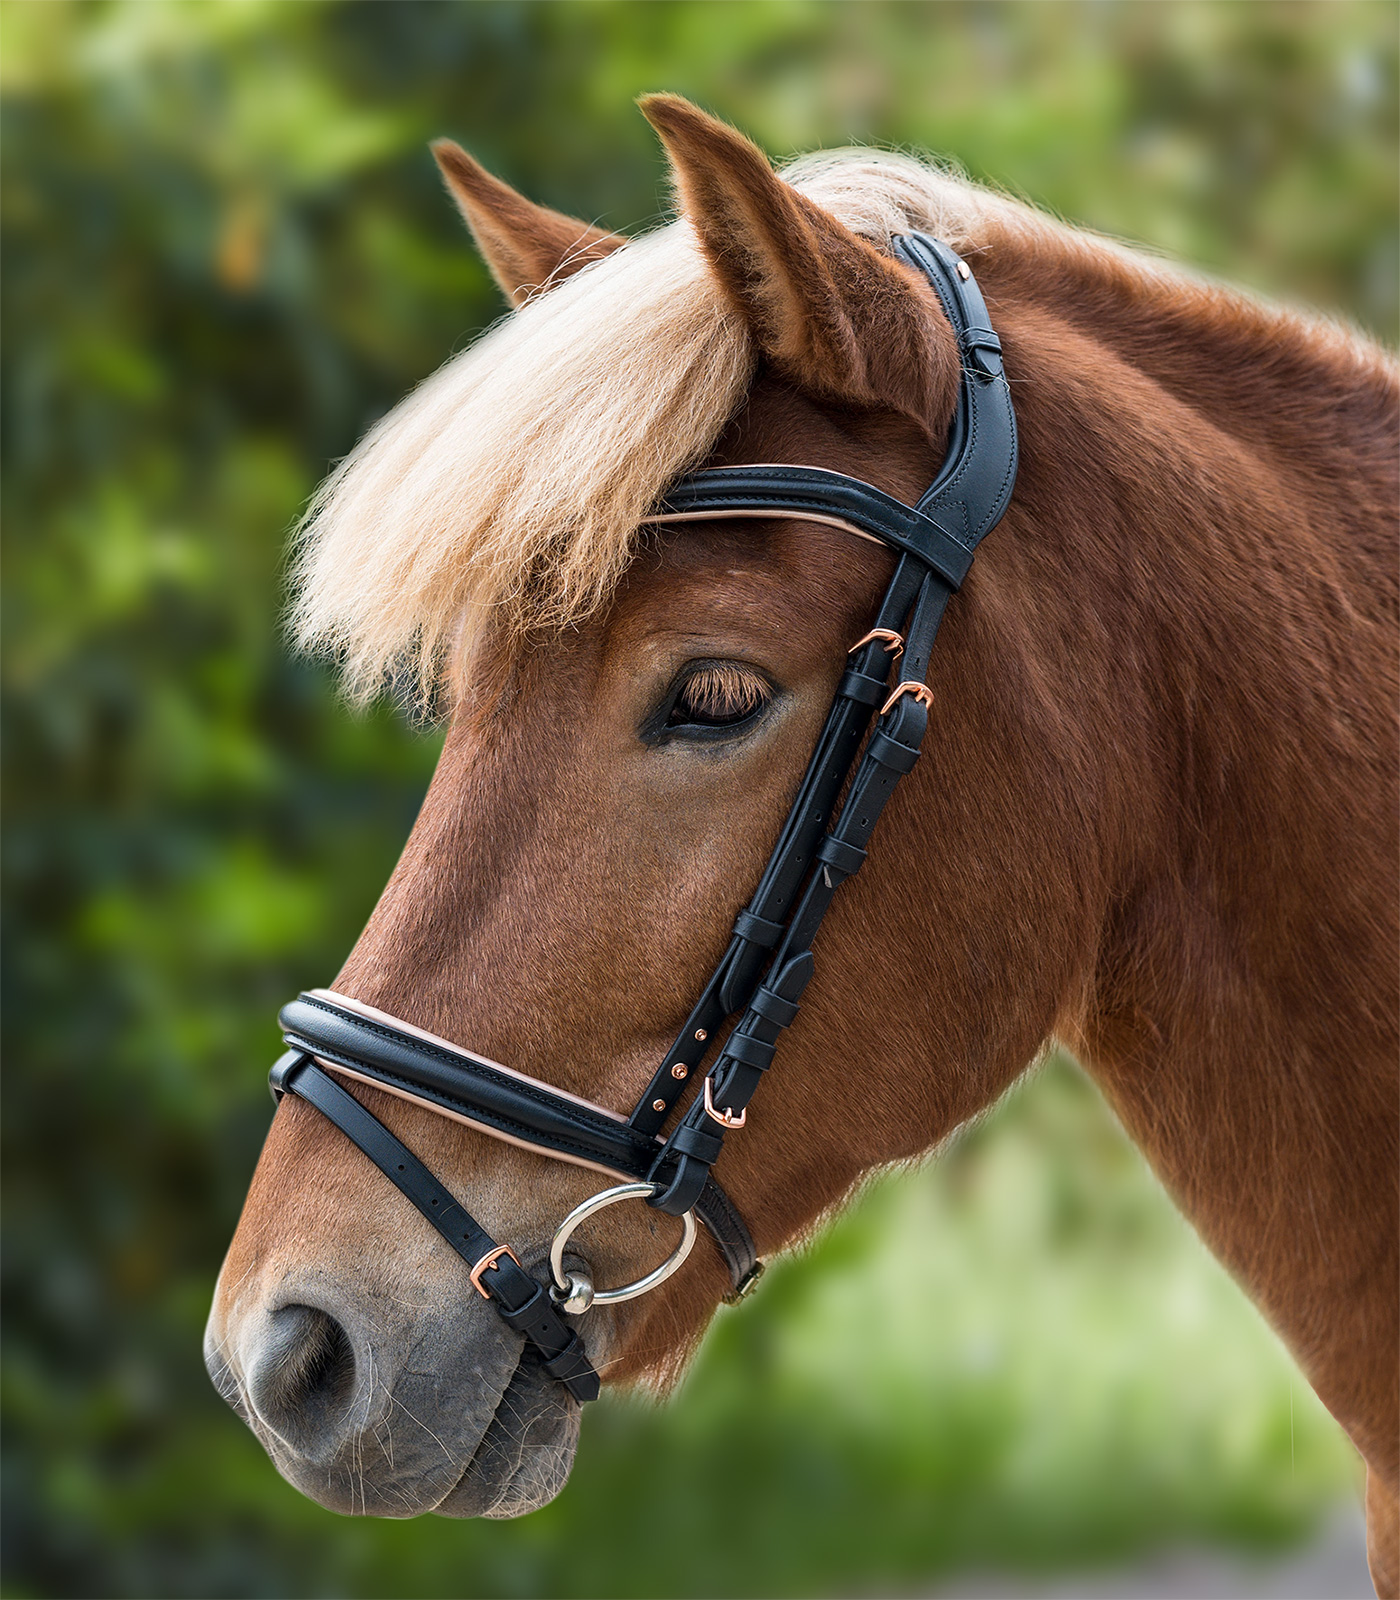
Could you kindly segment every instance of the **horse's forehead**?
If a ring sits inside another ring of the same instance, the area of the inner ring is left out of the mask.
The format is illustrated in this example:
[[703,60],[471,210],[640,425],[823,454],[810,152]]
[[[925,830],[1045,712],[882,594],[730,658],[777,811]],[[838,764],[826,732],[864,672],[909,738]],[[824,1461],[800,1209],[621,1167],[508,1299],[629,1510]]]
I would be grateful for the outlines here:
[[682,524],[667,530],[655,549],[638,558],[600,622],[593,660],[601,680],[667,661],[676,666],[683,655],[735,657],[784,677],[840,654],[853,617],[865,617],[893,564],[885,551],[845,531],[810,522],[774,517]]
[[[617,667],[637,671],[646,642],[691,638],[760,645],[765,638],[781,641],[787,651],[829,651],[831,631],[847,625],[848,614],[869,607],[888,574],[889,559],[872,545],[840,530],[780,518],[724,519],[655,530],[625,570],[611,599],[592,616],[542,642],[525,645],[502,634],[482,636],[465,668],[453,725],[495,738],[546,704],[577,706]],[[764,461],[822,466],[855,475],[908,500],[914,499],[937,466],[934,449],[915,423],[894,413],[828,405],[770,372],[756,378],[749,396],[707,464],[718,465]]]
[[913,501],[928,486],[938,466],[938,453],[922,428],[915,420],[894,410],[838,405],[795,388],[773,372],[765,372],[755,380],[747,400],[719,441],[710,465],[735,465],[763,462],[824,467],[866,479],[896,496]]

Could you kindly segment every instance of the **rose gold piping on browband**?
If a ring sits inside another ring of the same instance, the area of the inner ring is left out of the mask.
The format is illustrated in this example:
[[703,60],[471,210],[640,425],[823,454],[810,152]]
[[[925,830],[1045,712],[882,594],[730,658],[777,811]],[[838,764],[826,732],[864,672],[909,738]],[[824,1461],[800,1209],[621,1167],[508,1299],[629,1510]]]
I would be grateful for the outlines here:
[[702,520],[712,521],[733,518],[776,519],[791,519],[811,521],[840,529],[887,549],[891,548],[886,542],[836,516],[786,508],[766,509],[725,509],[662,513],[642,518],[643,525],[677,523]]

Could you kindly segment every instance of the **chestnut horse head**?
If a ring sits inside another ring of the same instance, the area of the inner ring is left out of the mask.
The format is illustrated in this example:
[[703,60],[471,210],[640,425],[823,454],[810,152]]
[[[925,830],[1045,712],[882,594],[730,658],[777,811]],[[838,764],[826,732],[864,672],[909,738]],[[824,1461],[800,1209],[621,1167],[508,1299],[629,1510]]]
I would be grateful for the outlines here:
[[[766,1083],[713,1169],[763,1256],[799,1237],[874,1167],[928,1151],[1000,1094],[1055,1037],[1076,1051],[1179,1204],[1272,1321],[1367,1460],[1377,1581],[1393,1583],[1397,1464],[1395,368],[1360,337],[1201,282],[907,159],[860,152],[805,158],[778,177],[752,144],[678,99],[645,102],[674,166],[682,220],[631,242],[527,203],[449,144],[437,149],[446,180],[516,312],[385,418],[317,496],[301,552],[298,619],[303,641],[337,651],[356,693],[413,682],[451,717],[440,764],[400,863],[333,988],[351,1007],[455,1044],[615,1116],[630,1112],[691,1012],[782,829],[853,644],[870,629],[896,557],[846,528],[787,514],[649,522],[671,483],[697,465],[792,464],[844,473],[912,506],[939,472],[963,377],[958,344],[937,294],[896,255],[896,235],[925,232],[972,262],[1002,341],[1020,426],[1021,469],[1009,510],[948,613],[927,673],[934,700],[922,757],[890,801],[861,874],[841,891],[815,945],[816,972]],[[568,1476],[579,1405],[467,1281],[467,1265],[335,1125],[296,1093],[281,1100],[217,1289],[206,1346],[210,1372],[292,1483],[335,1510],[509,1516],[544,1504]],[[562,1216],[611,1179],[339,1071],[335,1077],[536,1275]],[[647,1296],[571,1316],[591,1365],[611,1381],[676,1371],[732,1280],[705,1231],[683,1268]],[[599,1286],[643,1276],[674,1250],[681,1224],[638,1203],[585,1222],[572,1245]]]

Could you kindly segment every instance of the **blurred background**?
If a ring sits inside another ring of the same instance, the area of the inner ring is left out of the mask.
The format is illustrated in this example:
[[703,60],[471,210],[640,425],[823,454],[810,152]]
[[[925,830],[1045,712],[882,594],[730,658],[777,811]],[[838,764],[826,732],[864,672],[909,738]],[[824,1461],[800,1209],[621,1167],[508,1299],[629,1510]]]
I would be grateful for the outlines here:
[[721,1313],[690,1379],[666,1408],[622,1398],[589,1411],[575,1480],[554,1505],[518,1523],[348,1523],[297,1497],[208,1385],[198,1354],[206,1305],[271,1112],[263,1082],[281,1000],[334,974],[392,865],[431,772],[439,739],[389,712],[349,717],[322,667],[290,658],[278,635],[285,533],[316,481],[372,420],[503,309],[437,181],[425,141],[449,133],[534,198],[626,230],[653,223],[666,208],[662,162],[631,97],[649,88],[680,90],[750,131],[775,155],[858,139],[932,151],[1078,221],[1173,253],[1267,293],[1316,303],[1393,342],[1397,332],[1397,15],[1394,3],[629,3],[6,2],[0,7],[4,182],[5,1155],[4,1592],[11,1596],[690,1596],[930,1593],[977,1569],[1047,1575],[1129,1563],[1182,1544],[1276,1553],[1307,1540],[1357,1488],[1355,1457],[1265,1327],[1177,1218],[1072,1062],[1054,1061],[935,1165],[883,1181],[806,1253],[777,1268],[743,1311]]

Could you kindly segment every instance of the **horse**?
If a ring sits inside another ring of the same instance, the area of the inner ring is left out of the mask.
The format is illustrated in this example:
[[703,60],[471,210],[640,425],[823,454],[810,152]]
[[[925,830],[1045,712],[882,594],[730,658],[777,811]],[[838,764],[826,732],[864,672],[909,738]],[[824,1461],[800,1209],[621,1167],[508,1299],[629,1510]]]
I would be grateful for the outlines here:
[[[433,146],[446,184],[513,311],[379,422],[312,500],[297,547],[294,624],[300,644],[336,655],[352,699],[392,688],[441,711],[450,723],[438,766],[401,859],[333,987],[344,1006],[504,1062],[524,1078],[616,1116],[644,1090],[716,963],[788,811],[853,643],[866,634],[896,557],[846,527],[787,513],[653,522],[669,484],[696,466],[796,465],[845,474],[912,505],[943,462],[965,360],[940,300],[892,245],[916,229],[973,266],[1001,341],[1021,439],[1015,493],[948,613],[928,667],[929,738],[815,943],[816,971],[766,1084],[714,1167],[763,1257],[802,1237],[875,1169],[932,1152],[1058,1042],[1076,1055],[1184,1215],[1265,1315],[1365,1461],[1370,1569],[1382,1596],[1400,1587],[1400,1216],[1397,1072],[1397,363],[1353,330],[1218,285],[910,157],[865,149],[805,155],[778,172],[746,137],[675,95],[640,102],[671,163],[677,219],[630,240],[527,201],[445,140]],[[576,1453],[580,1406],[467,1284],[464,1264],[330,1121],[292,1093],[281,1099],[216,1289],[205,1345],[210,1374],[292,1484],[332,1510],[377,1515],[519,1516],[560,1491]],[[534,1271],[560,1219],[598,1189],[598,1174],[348,1073],[337,1080]],[[566,1302],[589,1362],[610,1382],[669,1382],[731,1285],[720,1248],[703,1232],[686,1266],[644,1298]],[[677,1220],[633,1204],[599,1214],[575,1248],[600,1283],[638,1276],[675,1251]]]

